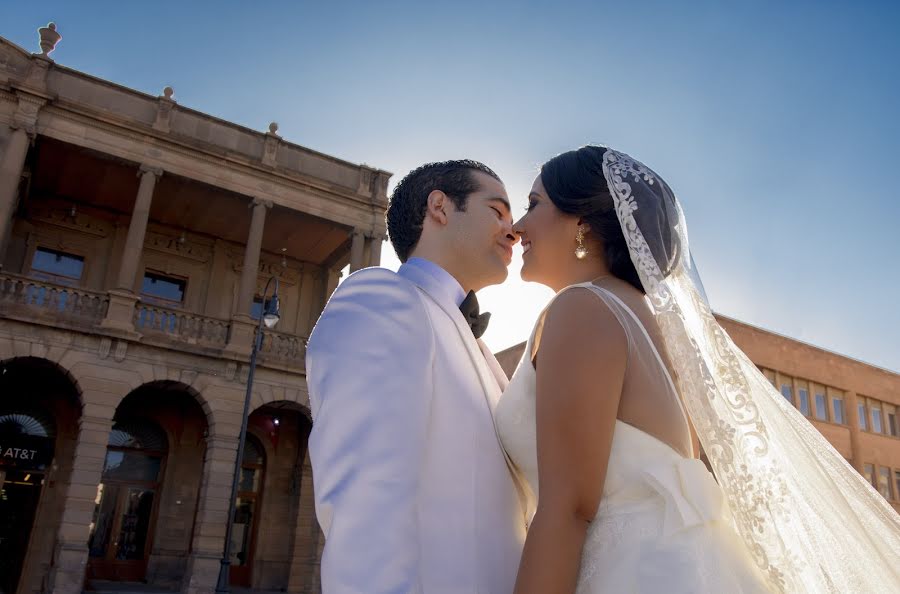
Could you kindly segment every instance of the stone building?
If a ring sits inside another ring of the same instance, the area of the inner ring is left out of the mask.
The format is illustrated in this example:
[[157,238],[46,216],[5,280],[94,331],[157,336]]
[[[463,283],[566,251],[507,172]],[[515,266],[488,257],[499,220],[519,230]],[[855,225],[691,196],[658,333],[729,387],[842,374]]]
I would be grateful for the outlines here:
[[265,330],[255,378],[233,536],[231,578],[232,584],[291,592],[318,592],[317,569],[322,543],[315,517],[306,442],[311,425],[304,372],[304,341],[346,265],[352,270],[380,262],[389,172],[352,164],[282,140],[274,123],[263,134],[179,105],[170,87],[154,97],[61,66],[48,57],[59,37],[52,25],[41,29],[41,53],[33,54],[0,37],[0,455],[0,592],[75,593],[102,581],[144,581],[160,589],[193,593],[212,592],[219,571],[251,349],[268,279],[278,278],[282,318],[273,330]]
[[[810,421],[847,460],[900,512],[900,422],[897,417],[900,406],[900,375],[847,357],[722,316],[716,318],[738,347],[742,349],[784,396],[807,417]],[[506,373],[511,376],[526,347],[523,343],[498,353],[497,357]]]

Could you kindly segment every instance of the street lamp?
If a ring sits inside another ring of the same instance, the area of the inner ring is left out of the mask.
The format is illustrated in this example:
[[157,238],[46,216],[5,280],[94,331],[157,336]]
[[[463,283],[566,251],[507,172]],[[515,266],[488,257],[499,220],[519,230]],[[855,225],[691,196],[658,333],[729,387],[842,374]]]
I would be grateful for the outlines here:
[[[225,594],[229,593],[231,543],[236,501],[241,471],[248,419],[257,354],[261,346],[263,334],[263,324],[268,328],[273,328],[278,322],[280,318],[278,294],[279,283],[277,277],[270,277],[265,286],[262,296],[263,306],[251,353],[240,433],[234,468],[232,485],[229,503],[223,556],[221,560],[217,586],[215,592],[219,594]],[[270,300],[265,299],[270,283],[275,282],[273,294]]]

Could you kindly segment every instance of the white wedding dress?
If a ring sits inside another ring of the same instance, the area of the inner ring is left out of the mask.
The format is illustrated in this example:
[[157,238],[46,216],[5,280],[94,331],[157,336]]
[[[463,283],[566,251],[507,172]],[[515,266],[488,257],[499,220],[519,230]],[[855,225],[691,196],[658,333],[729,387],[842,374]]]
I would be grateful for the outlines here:
[[[602,498],[596,516],[589,526],[582,554],[577,594],[675,593],[728,594],[769,592],[763,577],[734,528],[732,517],[720,487],[701,460],[685,457],[668,444],[618,419],[615,427]],[[525,477],[535,497],[539,498],[536,446],[536,374],[531,361],[533,331],[521,361],[495,411],[495,422],[503,445],[512,460]],[[575,286],[590,289],[611,309],[624,329],[629,342],[623,397],[633,388],[659,390],[677,402],[685,423],[685,437],[689,440],[688,417],[662,360],[639,318],[615,295],[590,283]]]

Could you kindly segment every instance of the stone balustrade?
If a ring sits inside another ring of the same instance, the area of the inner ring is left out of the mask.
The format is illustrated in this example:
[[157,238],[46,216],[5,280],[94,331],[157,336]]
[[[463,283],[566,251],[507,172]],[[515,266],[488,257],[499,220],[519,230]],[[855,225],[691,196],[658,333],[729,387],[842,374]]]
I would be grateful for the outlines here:
[[32,278],[2,272],[0,276],[0,301],[3,311],[13,315],[17,313],[32,316],[36,315],[84,324],[96,324],[105,316],[109,300],[107,294],[53,283]]
[[172,339],[190,344],[218,347],[224,347],[227,342],[229,327],[228,321],[218,319],[156,305],[138,302],[135,306],[135,310],[133,319],[135,330],[143,334],[152,334],[163,335]]
[[306,346],[304,337],[291,334],[281,333],[270,330],[264,330],[260,353],[262,359],[273,359],[277,361],[291,365],[303,366],[305,360]]

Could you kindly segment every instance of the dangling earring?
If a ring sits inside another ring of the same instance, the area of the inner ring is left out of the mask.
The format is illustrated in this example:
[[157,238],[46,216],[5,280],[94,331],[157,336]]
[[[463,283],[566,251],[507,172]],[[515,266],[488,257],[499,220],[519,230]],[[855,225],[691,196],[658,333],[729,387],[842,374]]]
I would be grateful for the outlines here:
[[582,260],[587,256],[589,252],[584,244],[584,226],[579,225],[576,237],[577,246],[575,250],[575,255],[577,259]]

